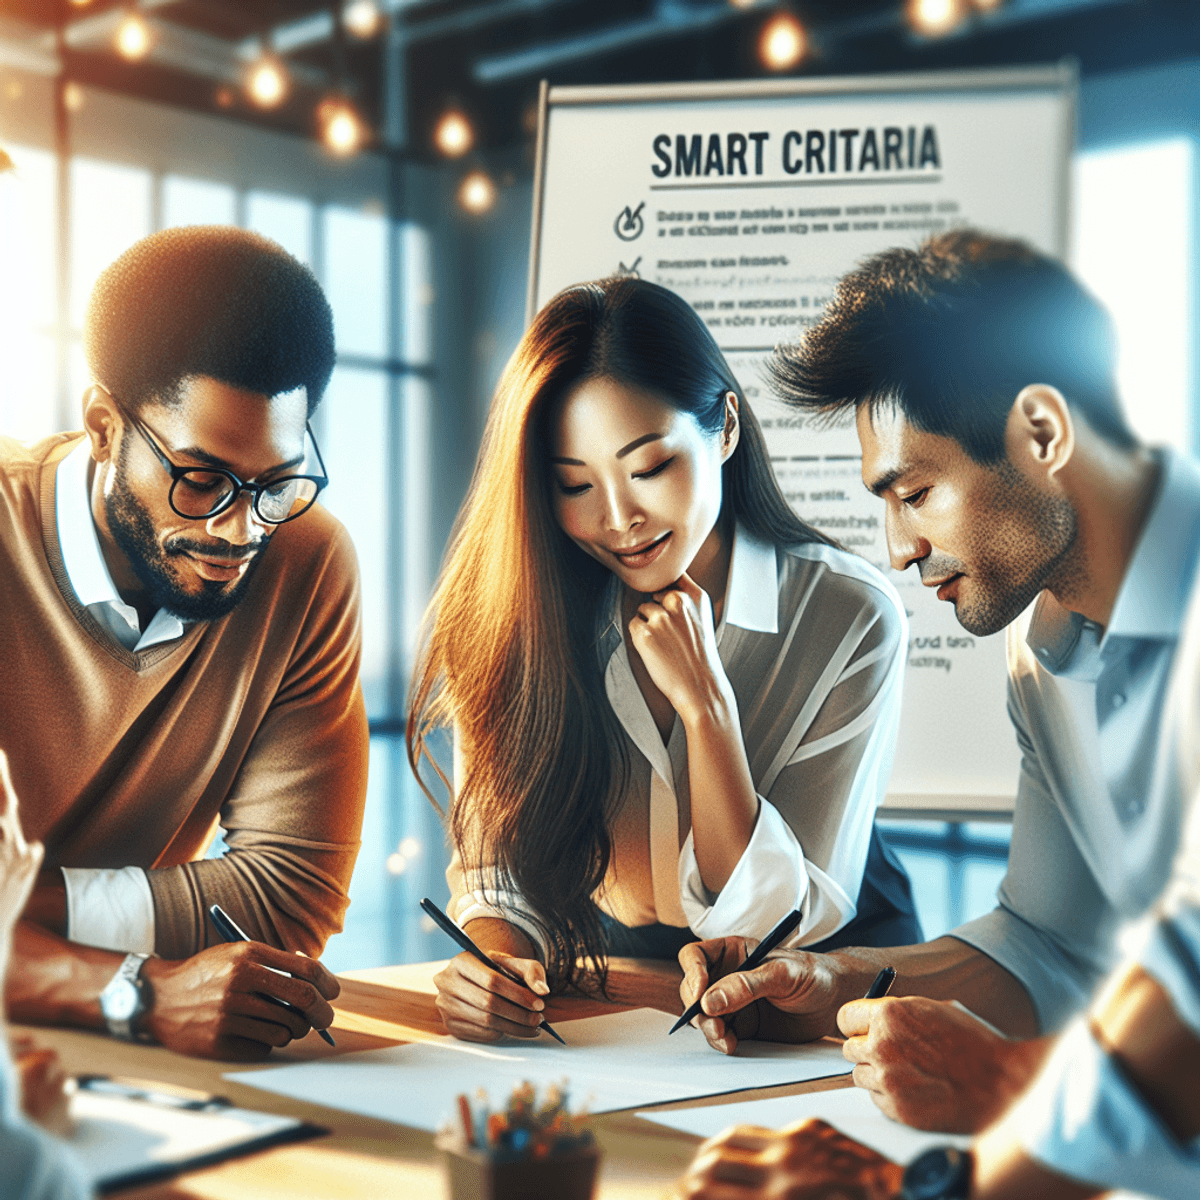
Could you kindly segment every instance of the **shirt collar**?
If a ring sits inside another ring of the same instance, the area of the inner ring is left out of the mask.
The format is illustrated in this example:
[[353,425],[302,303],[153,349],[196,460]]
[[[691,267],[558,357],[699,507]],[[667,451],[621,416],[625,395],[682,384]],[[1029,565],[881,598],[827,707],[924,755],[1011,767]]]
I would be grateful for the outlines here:
[[1159,491],[1117,595],[1106,636],[1176,640],[1183,622],[1197,558],[1197,530],[1192,515],[1200,513],[1200,467],[1192,459],[1166,448],[1160,452],[1161,476]]
[[85,437],[58,464],[55,482],[55,510],[59,544],[67,580],[83,608],[99,604],[110,605],[137,635],[133,649],[139,650],[180,637],[186,632],[186,625],[175,616],[162,609],[157,611],[144,630],[139,630],[136,610],[121,599],[104,560],[90,506],[89,466],[91,462],[90,441]]
[[122,603],[103,558],[89,503],[89,469],[91,458],[89,440],[85,437],[61,461],[57,469],[55,488],[55,504],[58,533],[63,562],[68,581],[83,607],[96,603]]
[[750,631],[774,634],[778,632],[778,570],[774,545],[757,540],[740,523],[735,529],[722,621]]
[[[1183,621],[1198,554],[1197,537],[1200,532],[1194,517],[1200,514],[1200,468],[1191,459],[1167,448],[1160,452],[1161,474],[1158,492],[1119,589],[1110,622],[1101,640],[1124,637],[1176,641]],[[1054,671],[1061,671],[1075,652],[1085,626],[1093,625],[1080,614],[1064,609],[1047,593],[1041,594],[1033,609],[1026,641],[1042,663]]]

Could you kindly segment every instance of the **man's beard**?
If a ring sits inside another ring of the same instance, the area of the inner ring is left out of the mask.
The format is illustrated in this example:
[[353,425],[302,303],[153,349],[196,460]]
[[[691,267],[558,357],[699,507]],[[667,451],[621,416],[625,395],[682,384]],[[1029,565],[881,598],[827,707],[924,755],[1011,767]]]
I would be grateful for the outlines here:
[[[124,484],[123,462],[118,461],[111,489],[104,496],[106,517],[112,536],[146,591],[151,603],[184,621],[213,621],[225,616],[242,600],[269,541],[267,537],[259,540],[248,565],[240,577],[228,582],[205,580],[196,576],[200,592],[187,592],[180,586],[172,569],[172,559],[185,560],[189,551],[207,558],[220,558],[220,553],[211,542],[192,541],[182,536],[171,537],[164,546],[159,546],[154,525],[147,510]],[[241,559],[251,550],[240,546],[234,558]]]
[[[987,636],[1008,626],[1045,588],[1062,583],[1083,569],[1078,559],[1078,517],[1066,497],[1051,497],[1037,491],[1006,460],[996,468],[997,488],[989,516],[995,518],[972,539],[970,567],[949,556],[933,554],[919,563],[920,575],[938,580],[965,570],[976,594],[954,601],[955,615],[960,625],[975,636]],[[1016,518],[1016,528],[1005,518]]]

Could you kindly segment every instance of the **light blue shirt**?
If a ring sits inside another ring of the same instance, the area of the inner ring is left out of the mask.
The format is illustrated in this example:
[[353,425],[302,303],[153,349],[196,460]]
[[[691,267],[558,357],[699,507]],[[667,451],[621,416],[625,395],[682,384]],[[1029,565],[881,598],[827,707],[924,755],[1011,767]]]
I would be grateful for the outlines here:
[[[1121,1069],[1095,1041],[1082,1017],[1059,1043],[1035,1084],[1011,1117],[1028,1154],[1063,1174],[1105,1187],[1118,1186],[1174,1200],[1191,1200],[1200,1195],[1200,1137],[1181,1144],[1128,1080]],[[1178,764],[1181,790],[1192,798],[1185,839],[1153,921],[1143,930],[1135,960],[1164,987],[1177,1018],[1200,1040],[1200,589],[1195,590],[1185,637],[1178,654],[1160,757],[1165,773],[1156,783],[1165,783]]]
[[1116,963],[1116,935],[1123,922],[1144,912],[1163,892],[1178,843],[1182,805],[1173,770],[1155,783],[1167,685],[1200,552],[1200,468],[1193,460],[1165,451],[1158,494],[1123,580],[1107,630],[1059,606],[1047,592],[1008,632],[1009,711],[1023,753],[1008,870],[998,893],[998,908],[952,932],[1011,971],[1028,990],[1043,1031],[1055,1030],[1085,1005],[1096,984]]

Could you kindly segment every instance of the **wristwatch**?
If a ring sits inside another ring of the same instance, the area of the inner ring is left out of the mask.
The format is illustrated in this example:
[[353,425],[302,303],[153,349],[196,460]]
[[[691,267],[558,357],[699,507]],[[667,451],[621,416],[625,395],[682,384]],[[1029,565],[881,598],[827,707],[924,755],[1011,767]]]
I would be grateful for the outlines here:
[[922,1153],[905,1168],[898,1200],[967,1200],[970,1189],[973,1161],[972,1151],[948,1147],[936,1147]]
[[135,1022],[150,1008],[152,995],[149,985],[140,975],[144,963],[150,955],[139,953],[129,953],[124,959],[115,975],[99,995],[100,1008],[109,1032],[113,1037],[126,1041],[149,1040],[148,1036],[135,1030]]

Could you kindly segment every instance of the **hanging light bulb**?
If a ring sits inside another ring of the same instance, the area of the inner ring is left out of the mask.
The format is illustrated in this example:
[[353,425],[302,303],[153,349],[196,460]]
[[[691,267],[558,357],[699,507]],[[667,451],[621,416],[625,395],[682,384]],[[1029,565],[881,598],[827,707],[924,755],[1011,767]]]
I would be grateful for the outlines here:
[[378,5],[371,0],[352,0],[343,10],[343,21],[347,30],[358,38],[365,39],[373,37],[378,30],[381,20],[381,13]]
[[950,32],[961,20],[964,15],[964,7],[963,0],[910,0],[908,8],[908,17],[912,26],[918,33],[930,37],[937,37]]
[[806,39],[804,29],[794,17],[787,13],[781,13],[766,23],[760,36],[759,47],[759,58],[767,68],[774,71],[782,71],[794,67],[802,58],[806,49]]
[[263,108],[274,108],[284,100],[288,92],[290,80],[285,67],[281,60],[269,52],[265,52],[251,66],[246,81],[246,92],[253,103]]
[[332,153],[344,157],[357,152],[367,141],[368,129],[353,105],[343,97],[330,97],[323,101],[316,111],[321,140]]
[[458,190],[458,201],[466,211],[478,215],[488,211],[493,207],[496,199],[496,188],[491,178],[485,171],[475,170],[463,178]]
[[153,41],[151,29],[146,21],[138,11],[132,10],[122,19],[115,36],[115,47],[121,56],[130,61],[136,61],[144,58],[151,48]]
[[439,151],[447,157],[456,158],[467,152],[474,143],[474,130],[464,114],[457,110],[451,109],[444,113],[437,123],[434,132],[434,142]]

